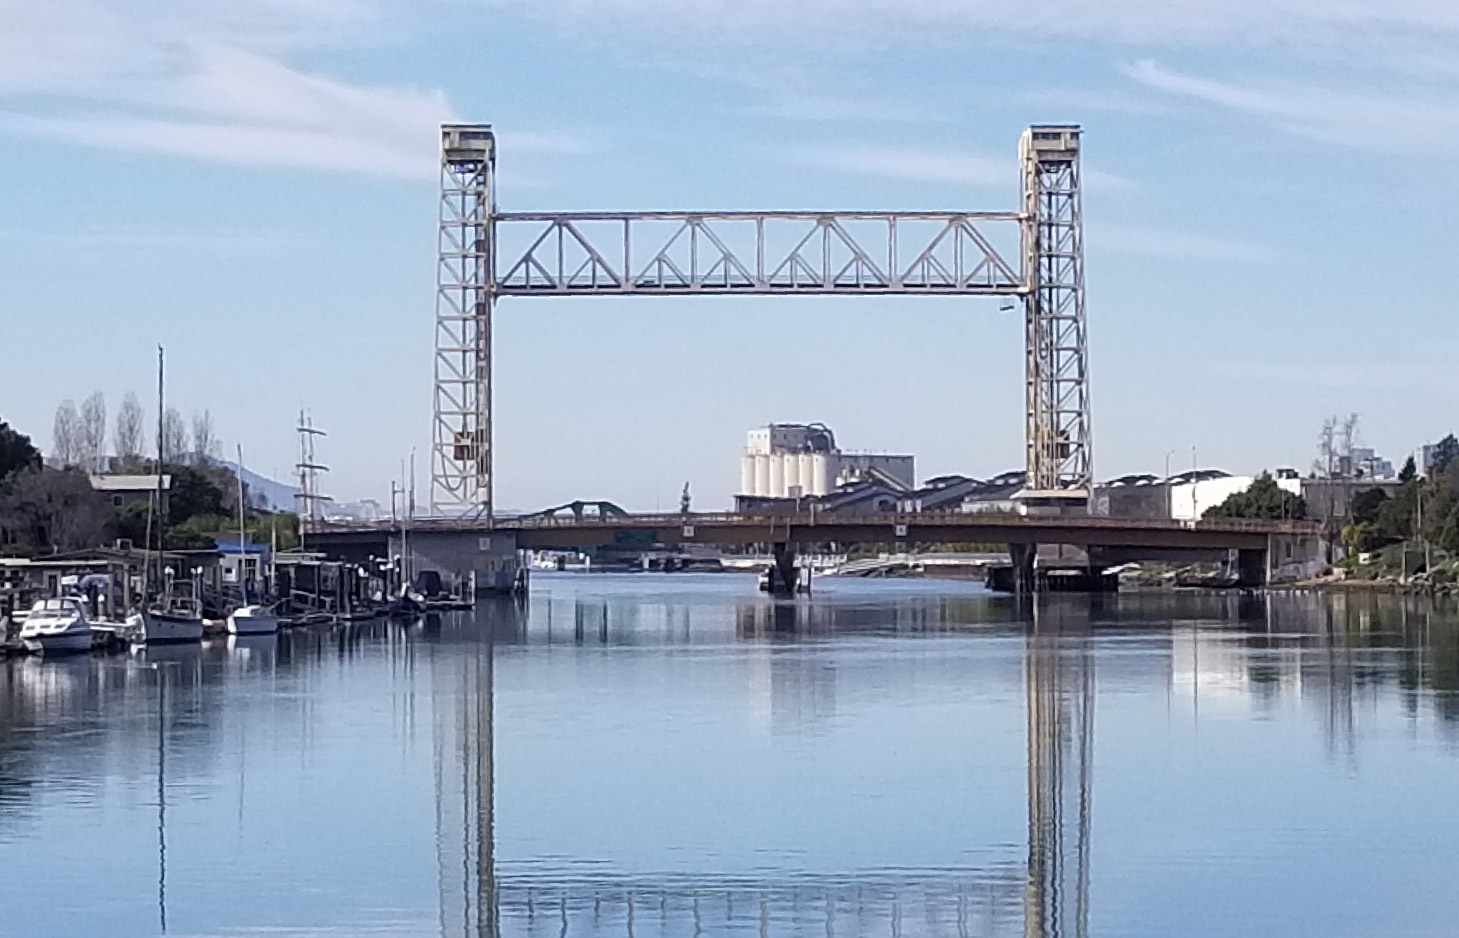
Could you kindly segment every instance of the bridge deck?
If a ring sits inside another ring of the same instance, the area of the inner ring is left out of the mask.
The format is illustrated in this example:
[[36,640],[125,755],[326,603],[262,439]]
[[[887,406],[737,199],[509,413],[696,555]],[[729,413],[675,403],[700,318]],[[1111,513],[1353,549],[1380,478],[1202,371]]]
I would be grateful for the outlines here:
[[[805,513],[781,515],[751,515],[727,513],[647,514],[571,517],[524,516],[494,519],[433,518],[411,521],[412,532],[466,533],[494,531],[515,533],[520,548],[539,549],[695,543],[734,546],[764,543],[912,543],[1064,544],[1085,547],[1137,547],[1198,550],[1229,549],[1266,549],[1272,536],[1313,536],[1320,526],[1309,522],[1222,519],[1196,522],[1093,517],[1005,515],[954,512],[905,514],[839,515]],[[372,523],[313,523],[305,531],[316,538],[382,535],[399,526],[388,521]]]

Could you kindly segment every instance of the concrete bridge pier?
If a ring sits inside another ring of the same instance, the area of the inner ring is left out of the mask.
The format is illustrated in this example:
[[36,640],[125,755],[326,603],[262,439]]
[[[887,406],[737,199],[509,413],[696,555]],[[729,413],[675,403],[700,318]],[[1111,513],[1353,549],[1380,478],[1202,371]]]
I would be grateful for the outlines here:
[[1263,549],[1250,548],[1236,550],[1237,557],[1236,570],[1238,587],[1244,589],[1263,589],[1268,583],[1268,551]]
[[795,545],[787,542],[777,542],[772,545],[773,562],[768,572],[768,592],[774,596],[792,596],[796,593],[799,577],[799,571],[795,564],[796,556]]
[[1038,553],[1038,545],[1028,544],[1010,544],[1010,555],[1012,566],[1012,583],[1014,595],[1023,596],[1032,595],[1037,589],[1036,560]]
[[427,571],[437,571],[445,588],[465,598],[474,599],[511,593],[519,584],[520,562],[515,531],[444,531],[423,530],[409,532],[403,543],[398,532],[391,536],[391,553],[403,557],[408,569],[417,574]]

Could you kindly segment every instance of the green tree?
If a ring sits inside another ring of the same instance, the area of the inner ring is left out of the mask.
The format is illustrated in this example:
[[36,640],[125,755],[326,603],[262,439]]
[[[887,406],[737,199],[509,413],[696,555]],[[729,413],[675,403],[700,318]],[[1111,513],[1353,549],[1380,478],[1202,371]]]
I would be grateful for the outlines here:
[[1413,481],[1417,476],[1417,471],[1415,461],[1411,454],[1406,460],[1397,476],[1400,483],[1408,483]]
[[1233,494],[1220,504],[1209,509],[1204,513],[1203,518],[1223,518],[1269,520],[1298,520],[1306,517],[1306,504],[1302,497],[1285,490],[1266,472],[1255,479],[1245,491]]
[[1430,474],[1437,475],[1443,472],[1459,455],[1459,440],[1451,432],[1432,448]]
[[1459,551],[1459,459],[1449,459],[1442,470],[1437,469],[1422,483],[1423,511],[1423,536],[1429,541],[1451,552]]
[[1359,524],[1376,524],[1380,512],[1383,506],[1389,499],[1387,493],[1379,488],[1370,488],[1359,492],[1353,496],[1351,506],[1351,514],[1353,522]]
[[1376,528],[1376,536],[1385,543],[1394,543],[1413,537],[1420,488],[1423,484],[1421,480],[1413,478],[1397,488],[1391,496],[1383,500],[1377,507],[1374,521]]
[[1347,525],[1342,532],[1342,539],[1347,555],[1352,557],[1361,552],[1369,552],[1382,547],[1385,543],[1379,535],[1377,525],[1371,522],[1360,522]]
[[[148,517],[152,509],[150,503],[138,501],[127,506],[118,515],[116,523],[117,534],[119,538],[130,540],[136,547],[155,546],[156,531],[155,526],[157,520]],[[149,531],[153,541],[148,542]]]
[[41,453],[32,443],[29,437],[12,428],[6,421],[0,419],[0,482],[25,469],[39,469],[41,465]]
[[225,491],[213,478],[196,468],[180,464],[168,464],[164,470],[171,478],[167,496],[169,526],[181,525],[197,516],[225,514],[226,509]]

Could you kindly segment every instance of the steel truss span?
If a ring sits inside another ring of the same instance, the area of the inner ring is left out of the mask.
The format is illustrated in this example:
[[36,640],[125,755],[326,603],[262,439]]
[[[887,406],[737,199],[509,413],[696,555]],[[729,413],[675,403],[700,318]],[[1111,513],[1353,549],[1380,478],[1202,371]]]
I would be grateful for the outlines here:
[[642,295],[998,295],[1022,297],[1026,323],[1026,457],[1029,495],[1046,501],[1085,503],[1093,487],[1084,318],[1083,251],[1078,126],[1034,126],[1022,138],[1023,208],[1014,212],[497,212],[494,198],[495,138],[489,125],[444,125],[442,132],[431,507],[437,515],[493,517],[491,340],[494,303],[501,296]]
[[644,294],[930,293],[1015,294],[1024,292],[1023,278],[994,243],[1018,238],[1019,213],[879,213],[705,212],[693,213],[505,213],[495,216],[494,241],[504,247],[513,235],[523,234],[526,246],[513,253],[495,287],[498,296],[595,293]]

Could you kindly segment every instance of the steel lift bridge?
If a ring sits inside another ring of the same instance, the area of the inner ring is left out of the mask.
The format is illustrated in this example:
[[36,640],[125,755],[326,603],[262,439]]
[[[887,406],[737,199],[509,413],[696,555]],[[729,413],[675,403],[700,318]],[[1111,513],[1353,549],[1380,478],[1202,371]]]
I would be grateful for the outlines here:
[[995,295],[1022,302],[1025,318],[1027,504],[1079,509],[1086,506],[1093,486],[1084,293],[1079,126],[1038,124],[1025,131],[1020,144],[1023,198],[1021,209],[1003,212],[498,212],[495,197],[495,137],[489,125],[446,125],[442,127],[441,181],[431,501],[436,515],[493,519],[492,383],[492,317],[498,298],[543,296],[842,295]]

